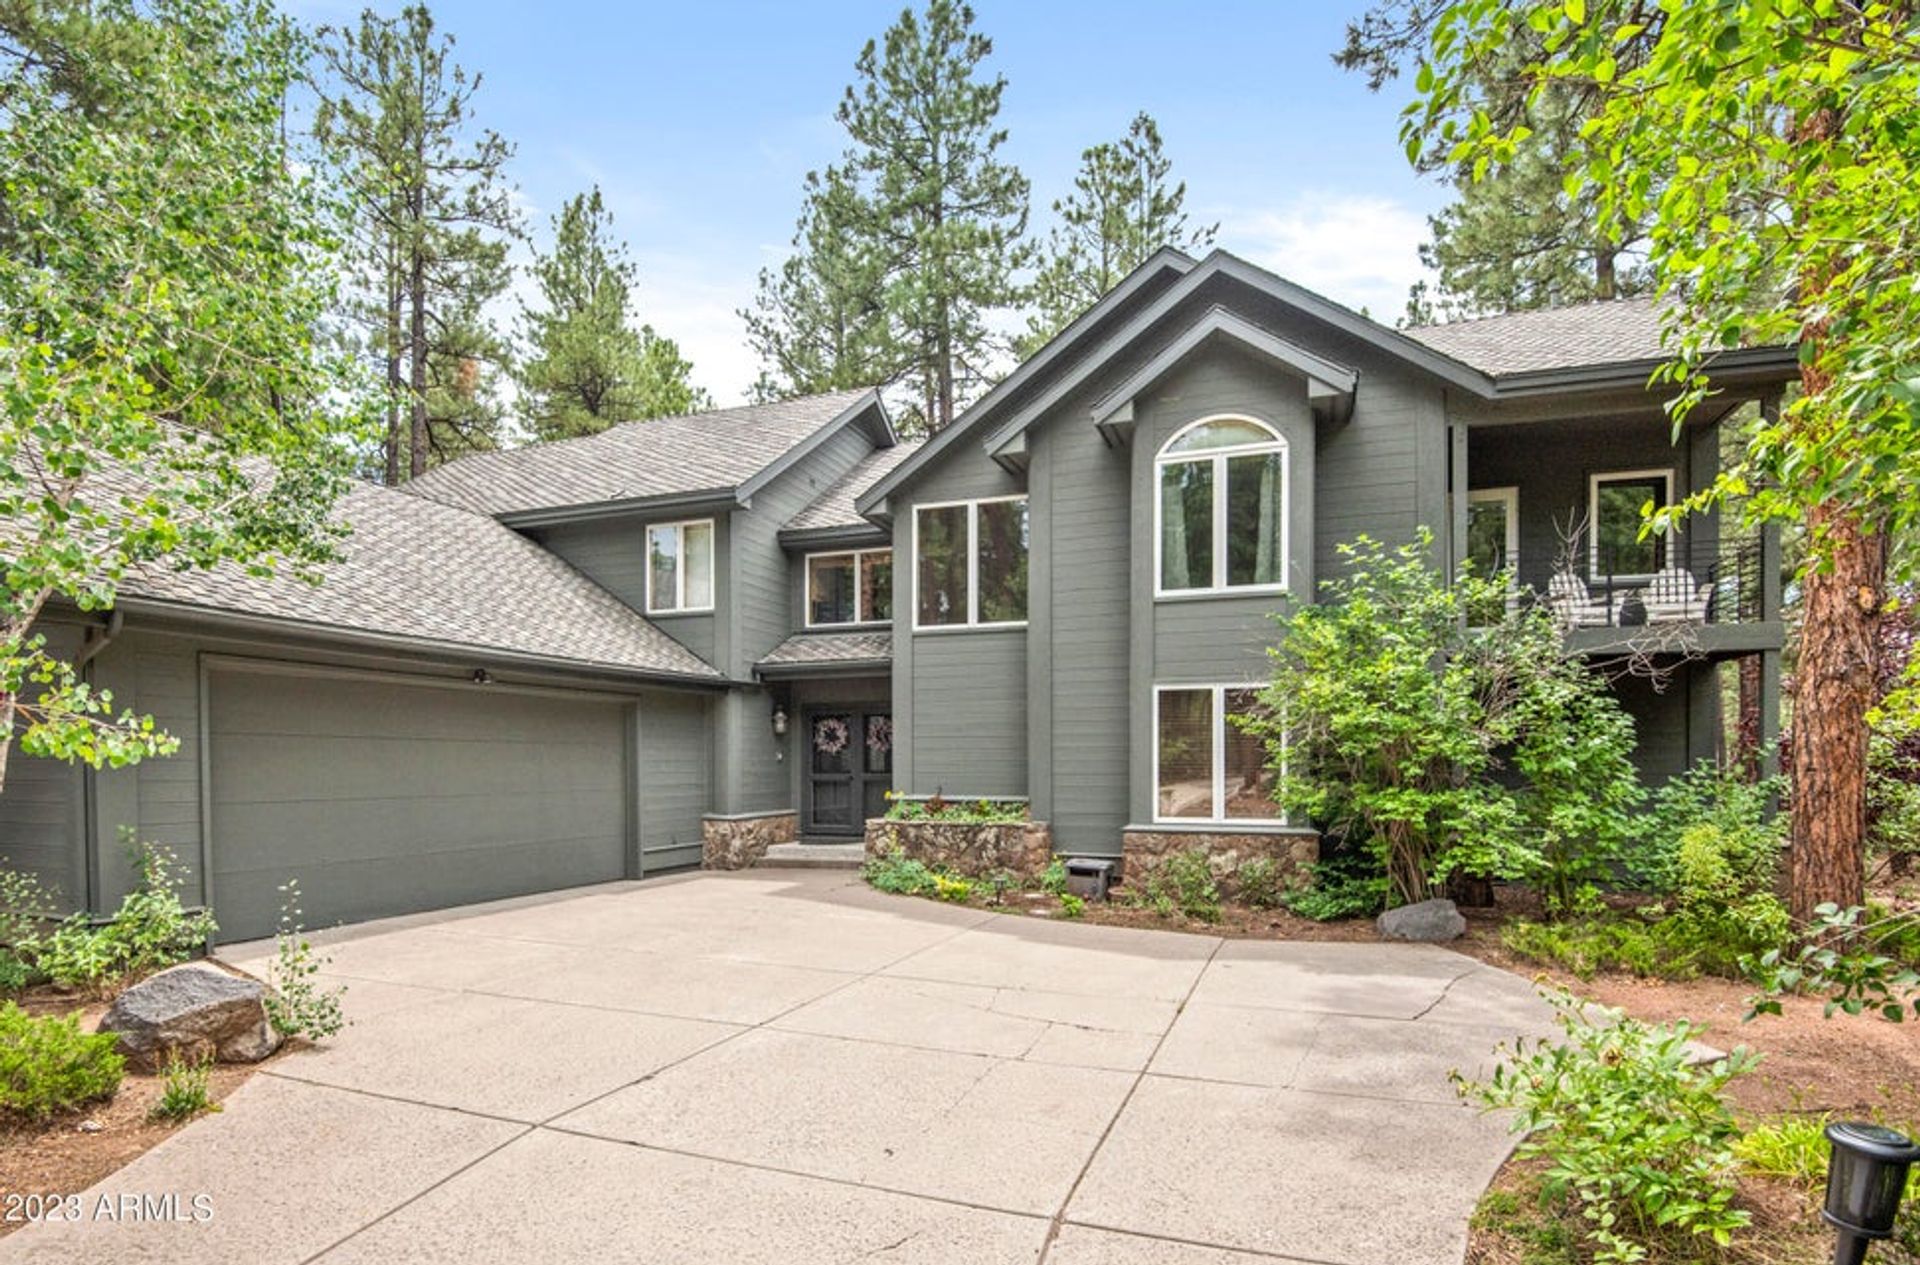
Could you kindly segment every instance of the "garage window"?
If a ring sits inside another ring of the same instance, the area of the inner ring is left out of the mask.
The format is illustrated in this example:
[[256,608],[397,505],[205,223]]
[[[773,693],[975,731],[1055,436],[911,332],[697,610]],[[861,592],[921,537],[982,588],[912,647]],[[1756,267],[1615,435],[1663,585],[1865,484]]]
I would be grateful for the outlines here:
[[694,521],[651,525],[648,529],[648,585],[647,608],[650,613],[681,613],[711,611],[713,606],[713,520]]

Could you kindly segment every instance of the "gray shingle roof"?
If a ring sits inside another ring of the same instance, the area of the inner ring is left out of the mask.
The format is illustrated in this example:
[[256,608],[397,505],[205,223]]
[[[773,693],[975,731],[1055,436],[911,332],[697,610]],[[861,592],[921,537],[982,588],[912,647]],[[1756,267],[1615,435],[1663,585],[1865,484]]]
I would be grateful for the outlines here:
[[763,669],[793,669],[814,666],[842,666],[856,664],[890,664],[892,659],[892,635],[890,631],[859,631],[855,632],[811,632],[796,634],[774,648],[756,665]]
[[125,596],[488,650],[536,656],[563,666],[586,666],[717,680],[717,671],[555,555],[487,517],[387,488],[359,484],[337,505],[335,514],[354,528],[341,547],[342,559],[325,567],[318,587],[288,575],[263,580],[233,565],[186,573],[152,565],[129,575],[121,587]]
[[882,477],[917,451],[924,440],[904,441],[872,452],[791,519],[782,530],[799,531],[871,525],[855,509],[855,500]]
[[1408,328],[1402,332],[1432,349],[1494,377],[1529,372],[1658,359],[1668,354],[1662,345],[1660,309],[1652,297],[1613,300]]
[[871,393],[864,389],[618,425],[596,435],[474,455],[448,463],[409,482],[405,489],[418,495],[489,515],[710,491],[725,493],[747,481]]

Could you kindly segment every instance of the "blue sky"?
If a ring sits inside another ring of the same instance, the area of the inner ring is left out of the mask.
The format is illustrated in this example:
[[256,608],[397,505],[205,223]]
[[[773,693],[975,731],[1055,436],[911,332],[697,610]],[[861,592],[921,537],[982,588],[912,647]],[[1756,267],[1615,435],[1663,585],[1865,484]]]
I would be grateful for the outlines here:
[[[701,382],[723,405],[741,399],[756,370],[734,310],[751,301],[756,273],[786,252],[805,172],[835,160],[845,144],[833,114],[861,46],[898,16],[900,0],[820,3],[516,3],[443,0],[433,12],[457,41],[456,59],[485,76],[477,116],[518,146],[510,171],[538,235],[563,199],[598,181],[641,270],[641,317],[680,342]],[[1332,297],[1392,320],[1420,269],[1415,251],[1442,191],[1411,173],[1396,138],[1400,93],[1375,94],[1330,62],[1348,16],[1366,1],[1150,4],[976,0],[977,26],[995,41],[990,66],[1009,78],[1001,118],[1010,135],[1005,152],[1034,182],[1034,225],[1044,231],[1051,201],[1068,189],[1082,148],[1120,134],[1140,108],[1156,116],[1196,221],[1221,223],[1220,243]],[[360,5],[330,0],[293,0],[292,11],[309,21],[351,21]]]

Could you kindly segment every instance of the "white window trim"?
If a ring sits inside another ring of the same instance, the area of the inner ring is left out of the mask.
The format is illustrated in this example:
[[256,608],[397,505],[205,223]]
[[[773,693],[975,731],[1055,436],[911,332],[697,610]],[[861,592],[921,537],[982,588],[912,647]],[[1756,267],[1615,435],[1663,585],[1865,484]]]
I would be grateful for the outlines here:
[[1520,588],[1518,578],[1519,551],[1518,508],[1519,489],[1516,485],[1467,490],[1467,502],[1469,506],[1478,503],[1503,505],[1505,513],[1505,530],[1503,543],[1508,574],[1508,595],[1506,606],[1508,611],[1518,610],[1520,600]]
[[[1587,525],[1589,570],[1587,579],[1592,582],[1603,578],[1598,535],[1598,494],[1601,484],[1607,482],[1656,478],[1662,480],[1664,488],[1663,505],[1672,506],[1675,471],[1672,467],[1603,471],[1590,474]],[[1614,582],[1652,580],[1653,573],[1621,573],[1610,576]],[[1672,530],[1657,533],[1665,537],[1668,555],[1668,565],[1673,565],[1673,554],[1677,541]]]
[[[1254,682],[1209,683],[1205,682],[1171,682],[1154,685],[1150,739],[1152,750],[1152,773],[1150,791],[1152,798],[1152,822],[1156,824],[1198,824],[1224,826],[1272,826],[1289,824],[1285,817],[1224,817],[1226,798],[1226,717],[1224,695],[1227,691],[1260,690],[1264,683]],[[1169,691],[1201,691],[1211,692],[1213,713],[1211,755],[1213,801],[1217,808],[1216,815],[1203,817],[1163,815],[1160,811],[1161,695]],[[1284,753],[1279,778],[1287,777]]]
[[[879,555],[892,555],[893,551],[891,545],[870,548],[850,550],[829,550],[806,554],[803,558],[803,626],[808,629],[823,628],[845,628],[889,625],[892,620],[867,618],[870,613],[864,610],[863,589],[861,578],[862,561],[865,557]],[[850,558],[853,562],[855,619],[848,621],[831,621],[817,622],[811,617],[814,606],[812,595],[813,562],[826,558]]]
[[[1291,446],[1274,426],[1244,414],[1229,413],[1206,416],[1180,428],[1164,443],[1154,459],[1152,491],[1153,518],[1154,594],[1156,600],[1178,600],[1196,598],[1288,593],[1291,567]],[[1269,584],[1228,585],[1226,581],[1227,558],[1226,459],[1237,456],[1262,455],[1276,451],[1281,455],[1281,582]],[[1212,585],[1171,590],[1164,587],[1163,493],[1162,472],[1167,465],[1213,461],[1214,467]],[[1168,449],[1190,431],[1222,421],[1243,422],[1257,426],[1272,436],[1270,441],[1206,450],[1191,454],[1169,454]]]
[[[915,632],[941,633],[982,629],[1014,629],[1027,627],[1028,620],[1000,621],[983,621],[979,619],[979,582],[978,527],[979,509],[981,505],[1030,501],[1026,493],[1004,496],[917,503],[912,508],[911,536],[913,579],[911,594],[913,601],[912,626]],[[965,621],[940,624],[923,624],[920,619],[919,520],[922,511],[963,507],[967,507],[967,617]],[[1030,590],[1027,596],[1030,611],[1032,594]],[[1031,508],[1029,504],[1029,533],[1031,529]]]
[[[715,564],[717,552],[717,535],[713,518],[647,523],[644,538],[647,614],[667,616],[713,613],[717,598],[718,576]],[[676,606],[662,609],[656,605],[651,550],[651,535],[659,529],[674,529],[679,539],[674,591]],[[691,607],[684,604],[688,568],[686,564],[686,529],[705,525],[708,529],[708,565],[710,600],[705,606]]]

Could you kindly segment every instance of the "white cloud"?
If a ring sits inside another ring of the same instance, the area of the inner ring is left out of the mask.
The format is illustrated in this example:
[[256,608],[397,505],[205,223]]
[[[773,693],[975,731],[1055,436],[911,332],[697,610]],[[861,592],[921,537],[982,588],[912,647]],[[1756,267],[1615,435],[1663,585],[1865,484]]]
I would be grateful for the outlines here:
[[649,253],[635,253],[639,280],[635,306],[640,318],[660,334],[675,340],[683,356],[693,364],[692,381],[708,390],[716,404],[723,407],[744,402],[760,367],[736,310],[749,304],[755,291],[757,261],[745,261],[745,267],[710,268],[710,261]]
[[1220,244],[1298,284],[1356,310],[1365,308],[1374,319],[1390,324],[1401,318],[1410,285],[1432,275],[1419,261],[1418,248],[1429,236],[1425,215],[1388,197],[1322,191],[1302,193],[1275,210],[1226,209],[1221,212]]

